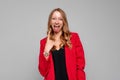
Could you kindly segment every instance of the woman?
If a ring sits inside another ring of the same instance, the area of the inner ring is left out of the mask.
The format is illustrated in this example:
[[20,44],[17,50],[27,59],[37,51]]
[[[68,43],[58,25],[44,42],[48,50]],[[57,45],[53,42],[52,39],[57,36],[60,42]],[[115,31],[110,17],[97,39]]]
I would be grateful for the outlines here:
[[85,75],[84,69],[85,65],[85,61],[83,48],[79,38],[78,34],[74,32],[70,32],[69,30],[68,23],[65,12],[61,9],[60,8],[56,8],[50,13],[48,21],[48,26],[47,37],[41,40],[40,41],[40,48],[39,63],[38,68],[41,74],[44,78],[44,80],[86,80]]

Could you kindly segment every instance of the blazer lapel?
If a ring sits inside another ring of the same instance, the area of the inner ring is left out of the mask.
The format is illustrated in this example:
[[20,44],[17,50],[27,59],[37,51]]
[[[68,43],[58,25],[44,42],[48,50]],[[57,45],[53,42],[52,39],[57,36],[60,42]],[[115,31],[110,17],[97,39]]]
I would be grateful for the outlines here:
[[70,66],[71,60],[70,62],[71,53],[71,49],[69,47],[65,46],[65,54],[66,64],[67,62],[66,67],[68,75],[69,78],[71,74],[71,72],[70,68],[71,70]]

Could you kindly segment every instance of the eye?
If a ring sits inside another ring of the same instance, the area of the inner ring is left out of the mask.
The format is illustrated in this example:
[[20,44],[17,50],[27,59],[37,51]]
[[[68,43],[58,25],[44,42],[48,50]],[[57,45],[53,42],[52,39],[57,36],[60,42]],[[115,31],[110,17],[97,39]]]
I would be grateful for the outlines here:
[[64,19],[59,19],[62,20]]
[[58,19],[62,21],[64,19],[60,18]]
[[55,20],[57,18],[52,18],[52,20]]

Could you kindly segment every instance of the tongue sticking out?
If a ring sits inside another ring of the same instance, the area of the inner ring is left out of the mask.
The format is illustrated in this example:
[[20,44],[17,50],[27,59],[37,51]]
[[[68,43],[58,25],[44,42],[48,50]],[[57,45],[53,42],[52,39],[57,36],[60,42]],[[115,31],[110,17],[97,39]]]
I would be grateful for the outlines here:
[[59,26],[54,26],[54,32],[59,32]]

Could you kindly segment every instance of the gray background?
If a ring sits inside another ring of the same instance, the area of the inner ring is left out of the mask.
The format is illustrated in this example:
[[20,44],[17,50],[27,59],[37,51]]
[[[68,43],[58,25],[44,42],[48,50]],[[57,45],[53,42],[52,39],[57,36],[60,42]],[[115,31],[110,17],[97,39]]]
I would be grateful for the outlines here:
[[41,80],[43,79],[41,75],[40,75],[38,71],[38,66],[39,44],[39,40],[46,36],[47,21],[50,11],[58,7],[62,8],[66,13],[67,15],[70,28],[71,31],[78,32],[84,47],[86,60],[86,66],[85,70],[87,78],[87,80],[120,80],[120,62],[119,64],[120,58],[119,60],[120,54],[120,35],[119,37],[120,31],[120,1],[118,0],[76,0],[78,1],[72,0],[58,0],[60,1],[54,0],[0,0],[0,80]]

